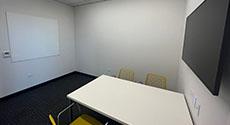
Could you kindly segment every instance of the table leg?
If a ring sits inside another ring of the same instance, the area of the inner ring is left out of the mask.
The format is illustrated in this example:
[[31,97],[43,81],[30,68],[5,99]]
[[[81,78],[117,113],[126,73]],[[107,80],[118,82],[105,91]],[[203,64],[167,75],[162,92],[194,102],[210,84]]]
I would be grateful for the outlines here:
[[[70,108],[70,122],[72,122],[73,118],[72,111],[73,113],[72,109],[72,105]],[[69,100],[69,103],[72,104],[73,103],[72,100]]]

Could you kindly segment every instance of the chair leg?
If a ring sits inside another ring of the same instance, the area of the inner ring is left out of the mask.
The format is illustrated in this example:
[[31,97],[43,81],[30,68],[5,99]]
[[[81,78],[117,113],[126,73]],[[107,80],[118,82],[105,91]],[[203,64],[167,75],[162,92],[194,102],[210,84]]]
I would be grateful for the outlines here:
[[[71,108],[74,104],[75,106],[75,103],[71,103],[71,104],[60,112],[59,113],[57,117],[57,125],[61,124],[60,123],[60,117],[64,112],[70,108],[73,109]],[[72,115],[72,111],[71,114]],[[71,117],[72,117],[73,116],[71,116]]]

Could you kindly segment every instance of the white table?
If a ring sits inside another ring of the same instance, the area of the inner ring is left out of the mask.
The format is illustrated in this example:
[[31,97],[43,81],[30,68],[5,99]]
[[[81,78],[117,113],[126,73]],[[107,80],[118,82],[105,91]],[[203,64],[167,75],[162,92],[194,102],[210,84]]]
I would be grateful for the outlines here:
[[93,81],[73,92],[67,95],[69,99],[95,111],[116,121],[122,124],[135,125],[193,125],[183,94],[181,94],[165,90],[147,86],[140,84],[103,75]]

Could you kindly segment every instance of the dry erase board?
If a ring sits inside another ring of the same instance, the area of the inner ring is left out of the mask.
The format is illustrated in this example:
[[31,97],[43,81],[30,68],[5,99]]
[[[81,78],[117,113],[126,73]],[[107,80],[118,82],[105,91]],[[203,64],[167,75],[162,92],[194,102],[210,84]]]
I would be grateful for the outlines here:
[[19,14],[8,12],[6,14],[7,18],[8,32],[9,39],[11,52],[12,61],[14,62],[27,60],[58,55],[59,55],[59,37],[58,26],[58,22],[56,19],[52,19],[27,15]]

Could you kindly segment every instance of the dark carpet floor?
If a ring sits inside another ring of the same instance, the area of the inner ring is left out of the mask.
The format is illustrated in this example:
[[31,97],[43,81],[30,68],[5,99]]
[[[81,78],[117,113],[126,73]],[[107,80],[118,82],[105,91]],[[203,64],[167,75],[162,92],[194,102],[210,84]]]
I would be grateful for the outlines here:
[[[43,84],[33,88],[16,94],[2,99],[0,101],[0,125],[51,125],[47,116],[51,113],[55,118],[58,113],[64,108],[70,104],[70,101],[66,97],[66,95],[91,81],[96,78],[84,74],[78,73],[73,73],[49,82]],[[99,120],[103,122],[110,120],[105,117],[86,108],[81,106],[81,113],[89,114],[95,117]],[[70,112],[66,112],[63,116],[61,120],[61,124],[68,124],[70,120],[69,113]],[[78,110],[76,105],[73,109],[73,116],[78,117],[80,114]],[[112,124],[119,124],[112,121],[109,122]]]

